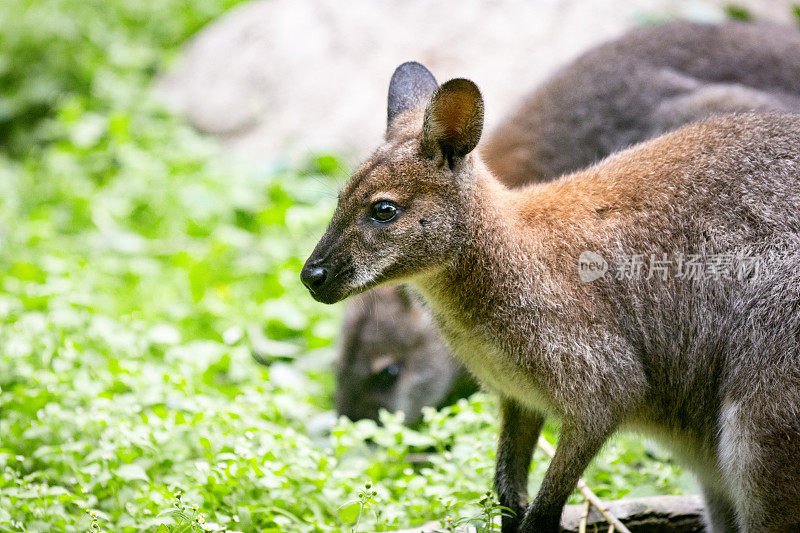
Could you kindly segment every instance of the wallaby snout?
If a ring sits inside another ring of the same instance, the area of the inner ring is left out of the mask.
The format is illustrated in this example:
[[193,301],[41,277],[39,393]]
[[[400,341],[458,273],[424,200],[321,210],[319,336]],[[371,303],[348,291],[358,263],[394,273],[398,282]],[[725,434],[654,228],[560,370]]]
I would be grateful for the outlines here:
[[331,290],[329,282],[331,278],[330,273],[330,268],[323,265],[322,261],[313,258],[313,255],[306,263],[301,271],[301,280],[314,298],[321,303],[332,304],[342,299],[335,290]]
[[309,291],[313,298],[322,303],[333,304],[360,290],[368,288],[359,283],[351,249],[353,245],[338,227],[336,219],[334,220],[302,268],[300,277],[302,282]]
[[317,292],[323,288],[328,276],[328,271],[327,267],[319,266],[317,262],[313,262],[302,269],[301,274],[301,279],[305,286],[313,293]]

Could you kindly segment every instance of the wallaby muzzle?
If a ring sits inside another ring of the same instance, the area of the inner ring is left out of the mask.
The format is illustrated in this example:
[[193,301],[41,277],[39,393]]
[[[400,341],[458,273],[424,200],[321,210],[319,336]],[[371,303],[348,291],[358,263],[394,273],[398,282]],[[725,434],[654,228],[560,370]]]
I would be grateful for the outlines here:
[[300,274],[301,280],[314,299],[322,303],[331,304],[338,302],[349,295],[349,282],[353,272],[352,263],[352,258],[347,255],[341,257],[335,253],[338,247],[335,239],[331,236],[330,232],[326,232],[317,245],[303,267]]

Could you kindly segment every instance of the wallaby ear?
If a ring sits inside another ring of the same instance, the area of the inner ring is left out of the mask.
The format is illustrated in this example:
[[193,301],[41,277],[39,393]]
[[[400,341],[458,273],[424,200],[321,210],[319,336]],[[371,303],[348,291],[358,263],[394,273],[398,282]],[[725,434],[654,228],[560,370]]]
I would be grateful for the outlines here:
[[438,87],[435,77],[428,69],[418,62],[410,61],[404,63],[397,67],[392,76],[389,87],[387,113],[387,124],[391,124],[395,117],[404,111],[420,106],[426,102]]
[[482,97],[478,88],[472,81],[465,79],[454,79],[445,83],[434,93],[425,111],[422,138],[422,149],[425,156],[432,157],[440,150],[452,168],[455,158],[464,157],[477,146],[483,129],[484,106]]

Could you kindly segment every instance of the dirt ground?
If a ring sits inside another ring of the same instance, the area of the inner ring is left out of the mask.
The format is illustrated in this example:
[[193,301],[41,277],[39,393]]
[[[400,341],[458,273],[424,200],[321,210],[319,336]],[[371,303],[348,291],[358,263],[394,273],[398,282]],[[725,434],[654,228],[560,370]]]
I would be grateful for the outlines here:
[[[394,68],[403,61],[415,59],[428,66],[441,82],[453,77],[469,77],[478,83],[485,97],[488,127],[498,122],[514,103],[561,65],[593,45],[616,36],[635,25],[678,18],[707,22],[723,21],[726,1],[648,0],[461,0],[457,2],[432,2],[428,0],[257,0],[238,7],[200,32],[186,47],[181,62],[155,85],[168,104],[184,113],[196,128],[221,139],[226,147],[260,159],[294,158],[315,150],[343,153],[350,164],[377,144],[385,127],[385,99],[389,79]],[[735,4],[747,7],[758,19],[792,23],[790,0],[738,0]]]

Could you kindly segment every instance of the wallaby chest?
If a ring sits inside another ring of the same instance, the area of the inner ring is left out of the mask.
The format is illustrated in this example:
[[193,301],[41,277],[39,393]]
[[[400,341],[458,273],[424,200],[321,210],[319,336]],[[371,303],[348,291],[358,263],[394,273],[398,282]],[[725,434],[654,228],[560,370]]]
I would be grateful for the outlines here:
[[511,398],[532,409],[544,411],[556,416],[561,414],[545,387],[517,354],[511,353],[503,344],[500,338],[492,333],[491,325],[487,322],[464,321],[447,315],[433,305],[433,313],[438,326],[454,352],[464,365],[481,383],[484,387],[503,397]]

